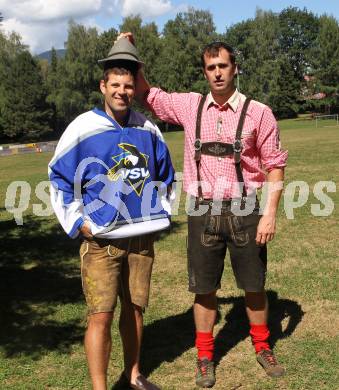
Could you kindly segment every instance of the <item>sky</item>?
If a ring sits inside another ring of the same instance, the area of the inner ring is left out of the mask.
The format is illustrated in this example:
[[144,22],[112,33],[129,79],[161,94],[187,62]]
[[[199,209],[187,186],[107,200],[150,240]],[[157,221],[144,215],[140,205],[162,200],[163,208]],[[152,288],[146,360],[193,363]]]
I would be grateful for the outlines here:
[[212,14],[218,32],[222,33],[230,26],[241,21],[254,17],[256,8],[278,12],[289,6],[293,6],[303,9],[304,7],[318,15],[326,13],[339,19],[339,0],[241,0],[237,1],[223,0],[208,1],[204,0],[0,0],[0,11],[4,19],[0,28],[7,33],[15,31],[21,35],[23,43],[29,45],[31,52],[37,54],[55,47],[57,49],[64,48],[64,43],[67,38],[67,24],[70,19],[87,26],[94,26],[101,32],[112,27],[118,29],[124,17],[139,14],[145,23],[153,21],[158,25],[160,32],[167,20],[173,19],[178,12],[185,12],[190,6],[198,9],[209,10]]

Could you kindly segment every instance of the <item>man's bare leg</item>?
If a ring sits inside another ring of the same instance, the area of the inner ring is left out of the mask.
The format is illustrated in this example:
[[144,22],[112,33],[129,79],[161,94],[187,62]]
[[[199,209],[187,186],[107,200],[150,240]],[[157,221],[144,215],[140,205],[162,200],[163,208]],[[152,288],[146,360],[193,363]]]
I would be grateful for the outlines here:
[[217,304],[216,293],[215,291],[209,294],[198,294],[195,296],[194,307],[194,316],[196,331],[201,332],[213,332],[214,325],[215,325],[217,309]]
[[113,315],[112,311],[107,313],[99,313],[93,314],[88,317],[88,324],[85,336],[85,350],[87,358],[89,370],[92,382],[93,390],[107,390],[107,371],[111,349],[111,326]]
[[121,311],[119,324],[119,328],[123,344],[124,354],[125,374],[131,383],[135,383],[136,378],[140,375],[140,351],[142,339],[143,327],[143,315],[141,307],[128,302],[121,302]]
[[245,298],[246,312],[248,317],[251,324],[257,324],[259,325],[267,323],[268,313],[268,303],[265,290],[261,292],[245,292]]

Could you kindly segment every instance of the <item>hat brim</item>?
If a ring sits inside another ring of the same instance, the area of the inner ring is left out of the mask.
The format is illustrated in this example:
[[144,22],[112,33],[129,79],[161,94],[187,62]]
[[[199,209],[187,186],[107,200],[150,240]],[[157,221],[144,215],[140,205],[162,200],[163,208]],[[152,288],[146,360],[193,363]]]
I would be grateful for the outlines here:
[[113,55],[109,57],[102,59],[98,60],[98,63],[102,65],[106,63],[106,62],[110,62],[122,60],[125,60],[137,63],[141,66],[142,66],[145,64],[141,61],[137,60],[134,56],[128,54],[118,53],[120,54]]

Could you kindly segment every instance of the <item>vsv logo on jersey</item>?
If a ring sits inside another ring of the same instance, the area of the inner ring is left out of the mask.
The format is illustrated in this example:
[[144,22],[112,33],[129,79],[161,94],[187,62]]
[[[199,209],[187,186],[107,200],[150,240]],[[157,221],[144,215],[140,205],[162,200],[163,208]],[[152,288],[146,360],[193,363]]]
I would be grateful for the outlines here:
[[145,155],[146,154],[140,152],[135,145],[125,143],[117,144],[124,152],[118,155],[112,157],[113,161],[116,163],[107,173],[108,178],[112,181],[116,181],[120,178],[123,180],[128,182],[137,194],[139,196],[140,196],[144,186],[146,180],[150,175],[148,168],[148,162],[149,156]]

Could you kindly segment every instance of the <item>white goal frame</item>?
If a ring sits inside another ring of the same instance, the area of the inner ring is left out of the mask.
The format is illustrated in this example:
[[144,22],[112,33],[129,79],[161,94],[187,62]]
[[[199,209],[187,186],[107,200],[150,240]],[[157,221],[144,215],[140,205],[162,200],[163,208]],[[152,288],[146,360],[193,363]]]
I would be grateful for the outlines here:
[[319,115],[315,116],[316,126],[317,129],[318,125],[319,120],[334,119],[336,121],[336,125],[334,126],[339,126],[339,114],[334,114],[330,115]]

